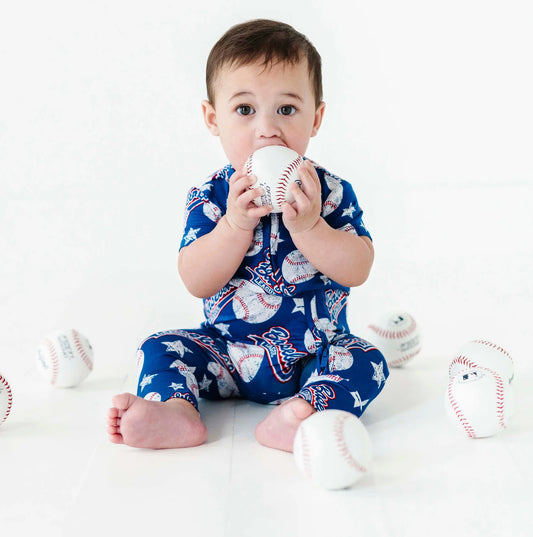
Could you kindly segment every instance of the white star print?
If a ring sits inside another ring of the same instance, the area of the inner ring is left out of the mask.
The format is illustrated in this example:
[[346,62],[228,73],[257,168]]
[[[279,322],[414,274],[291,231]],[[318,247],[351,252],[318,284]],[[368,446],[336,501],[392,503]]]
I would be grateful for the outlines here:
[[351,219],[353,216],[353,214],[355,210],[355,208],[353,204],[350,204],[350,206],[344,209],[342,214],[343,218],[345,216],[349,216]]
[[168,386],[171,388],[175,391],[181,389],[185,388],[184,387],[182,383],[177,383],[173,382]]
[[328,285],[331,281],[326,275],[322,274],[320,277],[321,280],[323,281],[324,285]]
[[383,372],[383,362],[378,363],[380,364],[374,364],[376,363],[372,362],[371,363],[374,369],[374,374],[372,378],[374,380],[378,383],[378,386],[381,386],[381,383],[385,381],[385,376]]
[[300,312],[305,315],[304,299],[302,298],[294,298],[295,306],[291,313]]
[[220,323],[215,325],[214,325],[221,333],[224,336],[230,336],[229,329],[229,324]]
[[197,235],[200,230],[200,228],[194,229],[191,228],[188,232],[184,239],[185,240],[185,244],[192,242],[197,239]]
[[169,351],[176,352],[180,357],[184,357],[185,352],[192,352],[191,350],[184,346],[182,342],[178,340],[178,341],[165,342],[161,342],[162,344],[167,346],[167,351]]
[[140,383],[141,390],[144,390],[147,385],[151,384],[153,378],[157,376],[157,374],[147,375],[146,373]]
[[209,380],[205,374],[204,377],[200,383],[199,388],[201,389],[199,390],[204,390],[208,391],[211,383],[212,383],[212,380]]
[[364,405],[365,406],[368,402],[368,400],[362,400],[360,396],[359,392],[355,391],[356,392],[351,392],[352,397],[353,397],[355,402],[354,404],[354,408],[358,407],[362,410]]

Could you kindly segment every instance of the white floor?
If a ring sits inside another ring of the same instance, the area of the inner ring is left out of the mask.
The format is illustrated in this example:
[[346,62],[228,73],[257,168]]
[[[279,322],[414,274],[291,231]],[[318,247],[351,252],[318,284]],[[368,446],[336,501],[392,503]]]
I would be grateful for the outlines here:
[[[200,310],[178,285],[169,300],[166,275],[130,272],[112,273],[63,286],[63,296],[55,294],[66,273],[35,274],[36,281],[50,282],[37,293],[27,271],[3,273],[9,283],[1,288],[0,322],[10,330],[1,336],[0,369],[12,383],[14,401],[12,413],[0,428],[0,535],[111,535],[114,530],[123,535],[171,534],[209,536],[270,536],[366,535],[371,536],[438,535],[476,536],[531,535],[533,460],[533,371],[530,338],[532,305],[531,189],[514,188],[463,193],[411,192],[401,203],[418,223],[404,219],[396,246],[387,229],[378,229],[382,246],[371,280],[355,294],[351,315],[354,328],[391,304],[411,310],[420,323],[424,337],[424,352],[404,368],[392,370],[386,389],[362,417],[373,441],[374,459],[372,472],[349,490],[330,492],[314,488],[299,475],[291,455],[258,446],[253,437],[254,426],[271,408],[241,401],[202,404],[201,410],[209,430],[208,442],[200,448],[162,451],[139,450],[108,443],[103,426],[112,394],[133,388],[132,361],[137,341],[154,330],[197,324]],[[479,335],[496,339],[511,352],[515,361],[518,410],[509,428],[495,437],[470,440],[450,426],[443,405],[448,363],[458,345]],[[37,326],[47,327],[53,323],[78,328],[90,338],[96,350],[95,370],[84,383],[75,389],[55,390],[44,385],[33,365]],[[489,209],[476,208],[478,214],[458,233],[457,224],[436,224],[452,202],[459,221],[472,200],[486,207],[500,206],[498,216],[489,218]],[[43,304],[54,297],[51,320]],[[410,247],[415,259],[404,254]]]

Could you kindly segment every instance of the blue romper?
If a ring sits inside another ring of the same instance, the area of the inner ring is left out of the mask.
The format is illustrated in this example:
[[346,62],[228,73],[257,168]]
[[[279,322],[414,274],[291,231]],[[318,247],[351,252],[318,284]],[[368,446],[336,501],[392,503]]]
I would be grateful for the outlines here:
[[[204,302],[205,320],[198,329],[180,329],[156,333],[142,342],[137,353],[139,377],[137,396],[162,402],[174,397],[186,399],[198,409],[198,398],[215,399],[241,397],[261,403],[278,403],[295,396],[307,400],[316,410],[343,409],[359,417],[383,387],[389,372],[384,357],[372,344],[350,333],[346,316],[347,299],[350,290],[317,271],[297,249],[282,221],[281,214],[272,213],[263,218],[255,229],[253,240],[238,270],[224,288]],[[184,233],[180,249],[213,230],[226,211],[230,177],[235,170],[228,164],[200,187],[193,187],[189,192],[186,205]],[[322,216],[331,227],[353,234],[370,236],[362,221],[362,213],[351,185],[314,164],[322,186]]]

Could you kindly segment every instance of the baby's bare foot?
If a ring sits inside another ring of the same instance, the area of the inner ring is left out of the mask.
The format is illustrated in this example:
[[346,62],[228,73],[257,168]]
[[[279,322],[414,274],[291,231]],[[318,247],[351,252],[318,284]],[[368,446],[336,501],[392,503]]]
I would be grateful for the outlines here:
[[185,400],[176,398],[163,402],[145,400],[130,393],[124,393],[113,397],[113,406],[108,413],[107,431],[111,442],[121,444],[126,444],[133,447],[158,449],[167,448],[192,447],[204,443],[207,437],[207,430],[194,406]]
[[299,398],[294,398],[275,408],[267,417],[267,418],[257,425],[255,432],[255,436],[258,442],[265,446],[289,452],[293,452],[293,445],[295,436],[298,428],[302,421],[317,411],[306,401]]

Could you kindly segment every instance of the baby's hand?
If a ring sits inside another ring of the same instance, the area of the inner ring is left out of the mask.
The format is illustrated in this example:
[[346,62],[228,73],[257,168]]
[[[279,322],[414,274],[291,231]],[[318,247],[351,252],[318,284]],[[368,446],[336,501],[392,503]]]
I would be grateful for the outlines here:
[[285,203],[282,205],[283,217],[283,221],[286,227],[291,234],[299,233],[307,231],[313,228],[320,218],[322,202],[321,197],[321,187],[319,178],[312,163],[308,161],[305,161],[298,169],[298,173],[301,180],[301,188],[295,182],[290,187],[292,193],[295,201],[291,203]]
[[271,212],[272,206],[264,206],[258,207],[252,200],[262,195],[262,188],[250,188],[256,181],[256,177],[246,175],[244,170],[234,172],[229,181],[229,189],[227,203],[226,219],[228,223],[233,229],[248,230],[252,230],[258,225],[260,218]]

